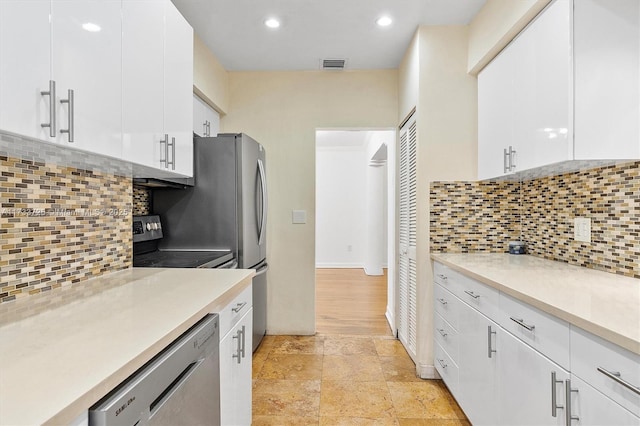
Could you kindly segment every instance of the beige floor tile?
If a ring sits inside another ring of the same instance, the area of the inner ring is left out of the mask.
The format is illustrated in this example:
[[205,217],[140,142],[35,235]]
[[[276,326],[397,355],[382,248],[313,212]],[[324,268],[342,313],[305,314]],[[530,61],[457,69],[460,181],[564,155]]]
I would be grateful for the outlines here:
[[387,382],[395,410],[399,418],[455,419],[458,419],[458,414],[448,398],[448,393],[438,381],[424,380],[420,382]]
[[410,359],[404,347],[400,341],[396,339],[373,339],[376,349],[378,356],[403,356]]
[[419,382],[424,381],[417,376],[415,363],[408,356],[380,356],[379,359],[386,381],[409,382]]
[[394,418],[373,418],[351,417],[320,417],[320,426],[398,426],[398,421]]
[[374,356],[378,354],[372,339],[368,338],[340,336],[329,336],[325,338],[324,345],[324,355],[369,355]]
[[324,358],[322,372],[322,380],[346,381],[367,382],[375,381],[376,382],[384,382],[384,375],[377,356],[363,355],[325,355]]
[[467,420],[453,419],[426,419],[404,418],[398,418],[399,426],[472,426]]
[[360,382],[323,380],[321,386],[320,416],[325,417],[355,417],[372,418],[395,417],[390,395],[385,382]]
[[323,356],[310,354],[282,354],[272,353],[264,362],[257,378],[262,379],[308,380],[319,380],[322,378],[323,364]]
[[323,349],[324,337],[316,336],[276,336],[275,340],[270,353],[285,354],[314,354],[323,355]]
[[282,416],[254,416],[252,420],[252,426],[317,426],[319,423],[319,419],[316,417]]
[[257,379],[253,381],[253,416],[284,416],[307,417],[316,417],[319,415],[320,393],[320,380],[303,381],[299,380],[263,380]]
[[259,375],[266,360],[266,357],[256,357],[255,354],[252,360],[252,378],[256,379]]

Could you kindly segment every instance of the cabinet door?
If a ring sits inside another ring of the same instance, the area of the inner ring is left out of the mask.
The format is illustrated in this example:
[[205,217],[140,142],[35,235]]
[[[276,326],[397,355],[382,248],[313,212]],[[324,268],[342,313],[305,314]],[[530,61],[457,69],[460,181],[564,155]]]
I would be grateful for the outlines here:
[[53,140],[50,136],[49,129],[41,127],[41,124],[50,122],[49,97],[41,95],[41,91],[48,91],[51,77],[51,29],[49,18],[51,7],[51,0],[1,0],[0,5],[0,129],[31,137],[47,140]]
[[[554,414],[553,405],[565,407],[565,381],[570,376],[564,369],[507,332],[502,332],[497,335],[497,349],[500,353],[499,372],[499,390],[500,424],[505,426],[526,425],[536,426],[565,424],[565,415],[564,408],[557,408]],[[552,384],[552,376],[554,372],[557,382]]]
[[541,13],[529,27],[507,48],[516,55],[515,72],[514,138],[517,152],[514,159],[515,172],[554,163],[573,159],[573,147],[570,123],[571,92],[572,72],[570,35],[571,27],[570,17],[572,1],[567,0],[557,0]]
[[[72,146],[89,151],[121,158],[122,150],[122,85],[121,78],[122,48],[121,0],[105,0],[88,2],[84,0],[56,0],[52,4],[52,75],[57,84],[57,116],[60,129],[56,139],[61,142],[68,142],[70,135],[62,132],[63,129],[72,129],[74,134]],[[68,97],[68,90],[73,90],[74,104],[60,102]],[[70,114],[72,108],[74,113]]]
[[247,426],[251,424],[252,402],[252,317],[253,309],[251,308],[245,315],[220,341],[220,397],[221,425]]
[[578,418],[571,421],[571,425],[594,426],[610,425],[621,426],[636,426],[640,425],[640,418],[639,418],[588,384],[572,374],[571,379],[571,388],[578,391],[571,394],[571,416]]
[[194,94],[193,97],[193,133],[198,136],[203,137],[208,136],[207,131],[204,114],[204,103],[198,96]]
[[496,349],[497,333],[504,333],[497,324],[464,303],[459,315],[458,339],[459,343],[459,401],[470,421],[475,425],[497,425],[499,415],[497,379],[497,363],[503,351]]
[[166,0],[165,7],[164,96],[164,117],[165,131],[169,136],[170,141],[175,143],[169,151],[169,161],[174,163],[168,169],[187,176],[193,176],[193,134],[192,130],[193,110],[193,30],[171,2]]
[[219,113],[209,106],[208,104],[204,103],[204,119],[207,124],[207,130],[208,136],[215,137],[220,131],[220,118]]
[[163,95],[164,76],[164,0],[126,0],[122,6],[123,34],[123,67],[123,158],[130,161],[152,167],[161,167],[160,158],[160,142],[164,136]]
[[507,163],[503,151],[514,145],[514,93],[515,55],[511,49],[506,48],[478,74],[478,179],[485,179],[497,177],[511,173],[506,169]]

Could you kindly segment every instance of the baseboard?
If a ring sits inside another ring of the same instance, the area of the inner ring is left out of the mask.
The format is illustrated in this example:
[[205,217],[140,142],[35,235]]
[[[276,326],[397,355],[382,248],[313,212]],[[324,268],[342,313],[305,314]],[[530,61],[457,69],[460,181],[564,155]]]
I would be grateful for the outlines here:
[[363,269],[363,265],[362,264],[350,263],[317,263],[315,267],[318,269],[343,269],[341,268],[348,269]]
[[392,331],[394,336],[398,335],[397,334],[397,331],[395,327],[395,319],[393,315],[389,309],[387,309],[385,313],[385,316]]
[[365,274],[371,276],[380,276],[384,275],[384,273],[383,269],[379,267],[377,268],[370,268],[364,267]]
[[418,373],[421,379],[441,379],[441,377],[435,368],[435,366],[421,363],[419,364]]

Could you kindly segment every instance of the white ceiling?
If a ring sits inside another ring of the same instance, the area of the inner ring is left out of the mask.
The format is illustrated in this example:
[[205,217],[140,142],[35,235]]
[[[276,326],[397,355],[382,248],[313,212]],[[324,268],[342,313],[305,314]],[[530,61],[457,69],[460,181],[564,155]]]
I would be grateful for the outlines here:
[[[397,68],[418,25],[438,25],[467,24],[487,0],[172,0],[191,25],[227,70],[319,70],[321,59],[347,59],[346,69],[390,69]],[[281,27],[275,30],[267,28],[264,24],[265,18],[276,16],[282,21]],[[378,17],[386,14],[394,20],[391,26],[384,28],[378,27],[375,22]]]

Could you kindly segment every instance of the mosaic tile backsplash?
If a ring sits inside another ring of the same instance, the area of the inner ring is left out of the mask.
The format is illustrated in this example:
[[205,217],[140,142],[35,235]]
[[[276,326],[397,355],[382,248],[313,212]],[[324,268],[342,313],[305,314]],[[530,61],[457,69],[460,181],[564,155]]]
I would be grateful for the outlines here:
[[136,216],[149,215],[151,211],[151,206],[150,191],[146,188],[137,187],[133,186],[133,215]]
[[[506,252],[509,240],[521,240],[526,243],[528,254],[549,259],[633,277],[640,278],[640,162],[636,162],[520,182],[432,182],[430,189],[430,249],[434,252]],[[573,238],[575,217],[591,217],[592,243],[577,242]]]
[[0,303],[75,283],[109,272],[131,267],[131,228],[132,194],[131,179],[106,173],[54,165],[38,161],[19,159],[8,156],[0,156]]

